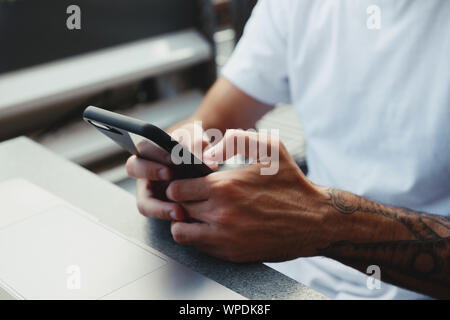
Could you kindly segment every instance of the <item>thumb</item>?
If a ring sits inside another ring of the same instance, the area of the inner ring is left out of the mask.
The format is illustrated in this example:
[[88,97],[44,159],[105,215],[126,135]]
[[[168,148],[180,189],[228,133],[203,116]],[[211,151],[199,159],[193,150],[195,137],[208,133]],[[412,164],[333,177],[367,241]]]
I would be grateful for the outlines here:
[[227,160],[236,155],[241,155],[251,159],[252,163],[271,161],[271,157],[275,155],[278,156],[279,148],[279,141],[277,137],[273,137],[268,135],[260,134],[254,131],[234,130],[227,130],[224,136],[217,144],[206,150],[203,156],[204,160],[208,162],[214,162],[219,163]]
[[193,123],[188,123],[172,131],[171,137],[179,143],[197,157],[201,159],[202,153],[204,149],[208,146],[209,142],[206,138],[202,127],[197,121]]

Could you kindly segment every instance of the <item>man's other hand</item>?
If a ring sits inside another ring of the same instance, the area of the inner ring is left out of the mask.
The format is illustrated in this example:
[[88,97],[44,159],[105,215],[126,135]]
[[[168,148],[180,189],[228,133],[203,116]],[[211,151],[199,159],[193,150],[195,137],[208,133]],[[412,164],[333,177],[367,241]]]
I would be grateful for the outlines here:
[[[292,259],[301,256],[311,256],[317,254],[317,249],[329,245],[324,239],[325,216],[327,212],[323,209],[326,195],[310,182],[306,178],[278,139],[264,137],[254,132],[235,130],[229,130],[221,141],[207,151],[204,156],[216,160],[224,160],[238,153],[249,157],[249,148],[240,148],[236,145],[240,139],[244,139],[247,146],[258,144],[258,150],[278,145],[272,151],[280,152],[276,158],[278,169],[275,175],[261,175],[262,169],[270,165],[262,159],[255,159],[254,163],[240,169],[216,172],[201,178],[172,181],[166,191],[167,198],[183,208],[197,222],[176,221],[172,222],[171,231],[175,241],[184,245],[193,245],[202,251],[219,258],[236,262],[259,261],[280,261]],[[219,154],[223,159],[218,159]]]

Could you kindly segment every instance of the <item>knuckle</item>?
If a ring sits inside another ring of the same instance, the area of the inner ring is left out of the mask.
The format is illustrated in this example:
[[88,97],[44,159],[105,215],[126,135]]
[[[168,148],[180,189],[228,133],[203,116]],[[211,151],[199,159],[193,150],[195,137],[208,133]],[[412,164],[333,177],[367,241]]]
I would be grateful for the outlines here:
[[232,215],[229,210],[228,210],[225,208],[221,208],[217,210],[216,213],[213,218],[216,223],[220,225],[230,225],[232,221]]
[[220,196],[228,196],[232,192],[235,187],[235,181],[232,179],[223,179],[216,182],[211,186],[212,192]]

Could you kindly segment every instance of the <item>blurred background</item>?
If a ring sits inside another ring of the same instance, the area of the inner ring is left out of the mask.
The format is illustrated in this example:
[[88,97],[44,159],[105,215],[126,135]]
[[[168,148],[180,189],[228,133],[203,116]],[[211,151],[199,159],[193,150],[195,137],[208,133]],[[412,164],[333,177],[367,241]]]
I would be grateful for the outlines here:
[[[83,122],[81,115],[86,106],[93,105],[136,117],[164,128],[191,115],[200,103],[207,90],[220,74],[221,67],[226,63],[242,33],[257,0],[85,0],[77,1],[55,0],[0,0],[0,142],[24,135],[65,158],[78,164],[129,191],[134,193],[134,181],[127,178],[124,166],[127,155],[111,141]],[[258,128],[280,128],[280,137],[299,164],[304,163],[304,141],[297,118],[290,106],[279,105],[258,123]],[[79,7],[80,30],[67,28],[67,20],[73,13],[66,10],[71,4]]]

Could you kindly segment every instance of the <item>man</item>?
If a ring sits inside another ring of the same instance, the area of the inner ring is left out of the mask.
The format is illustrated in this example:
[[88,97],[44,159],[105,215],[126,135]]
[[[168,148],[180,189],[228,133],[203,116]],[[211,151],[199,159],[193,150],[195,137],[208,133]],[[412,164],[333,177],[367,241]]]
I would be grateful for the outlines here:
[[[260,163],[235,170],[216,172],[204,178],[172,181],[165,192],[170,201],[152,198],[152,181],[170,180],[170,170],[162,165],[131,157],[127,163],[128,174],[138,179],[138,205],[140,212],[149,217],[172,220],[171,232],[178,243],[192,245],[211,255],[236,262],[257,261],[289,261],[271,266],[332,298],[450,298],[450,95],[450,0],[354,1],[350,0],[261,0],[255,9],[238,46],[220,78],[208,93],[198,111],[189,119],[171,128],[169,132],[181,126],[193,129],[191,122],[201,120],[203,129],[217,128],[224,132],[228,129],[253,127],[256,121],[276,103],[289,101],[298,112],[307,140],[308,177],[304,176],[281,144],[278,173],[272,176],[260,174]],[[238,137],[252,141],[260,139],[258,134],[233,130],[226,133],[222,141],[204,153],[207,159]],[[384,282],[378,289],[368,285],[366,271],[378,269]]]

